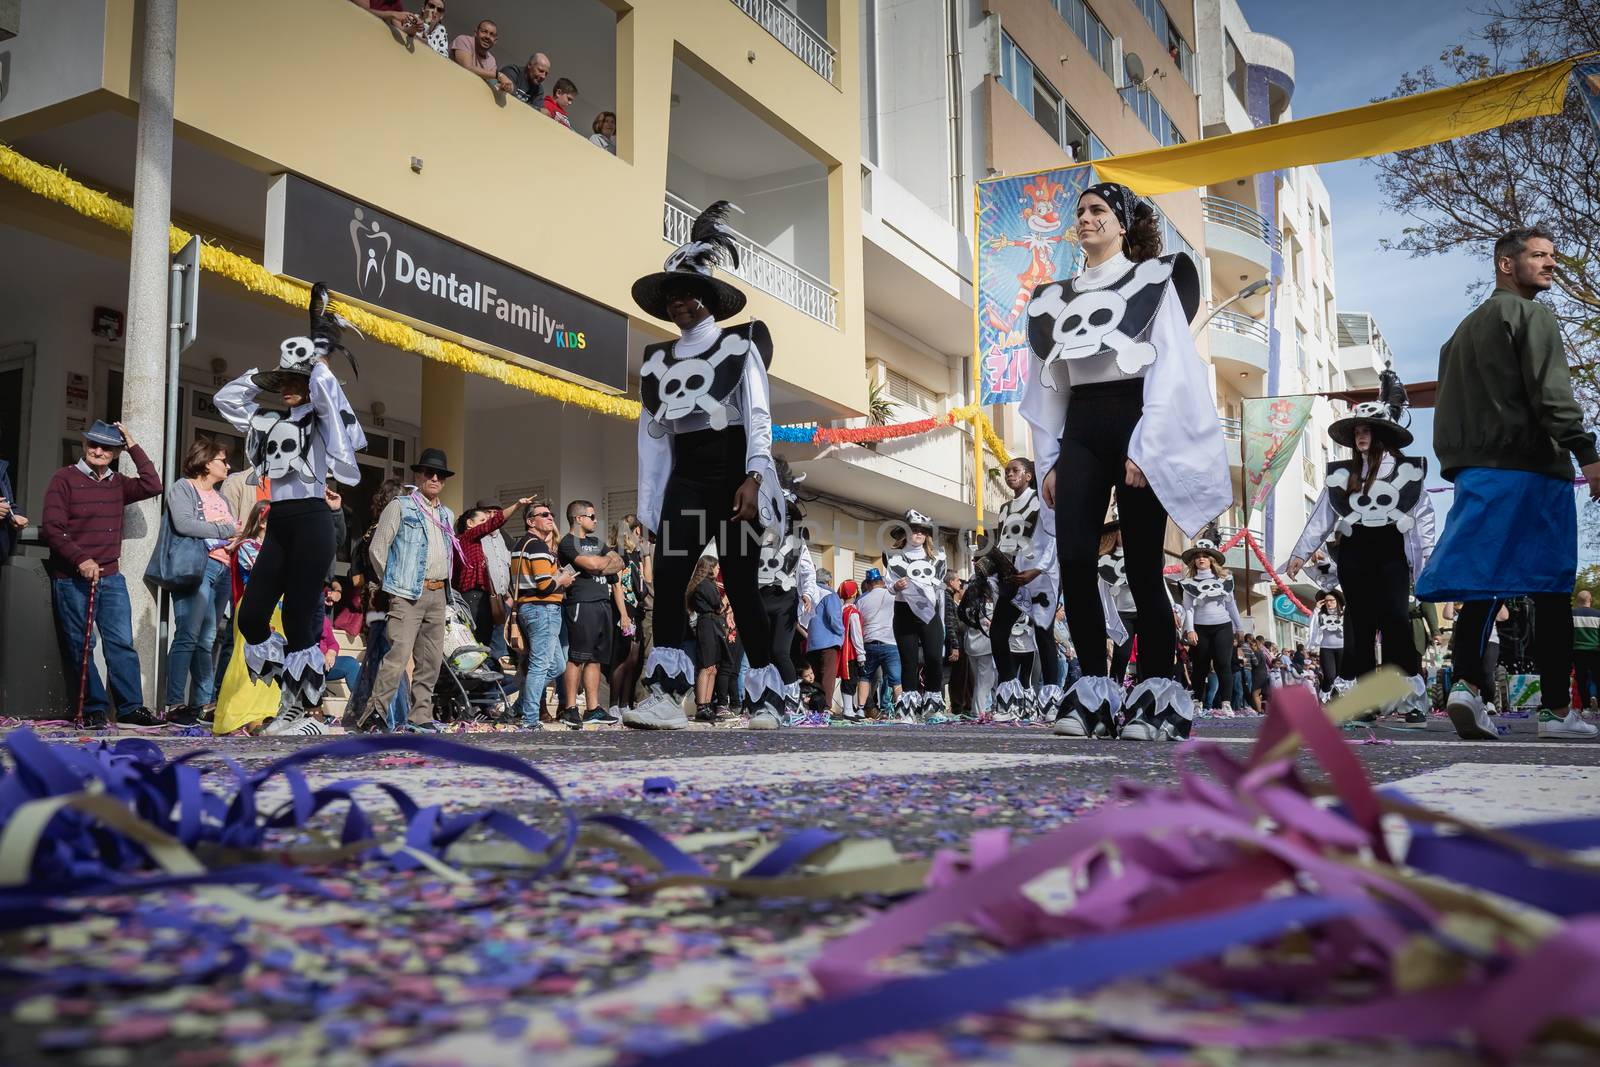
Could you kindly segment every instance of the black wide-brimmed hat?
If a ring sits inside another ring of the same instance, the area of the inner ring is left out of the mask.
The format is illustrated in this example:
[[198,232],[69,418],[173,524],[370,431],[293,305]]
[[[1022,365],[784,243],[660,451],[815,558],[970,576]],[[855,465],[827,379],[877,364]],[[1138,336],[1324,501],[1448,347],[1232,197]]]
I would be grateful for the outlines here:
[[442,474],[446,477],[453,477],[455,472],[449,468],[446,455],[442,450],[434,448],[427,448],[422,451],[417,462],[410,467],[411,471],[416,472],[431,470]]
[[1215,526],[1211,525],[1202,530],[1190,547],[1182,553],[1181,559],[1184,565],[1190,565],[1194,559],[1201,555],[1209,556],[1217,567],[1226,567],[1226,560],[1219,548],[1220,534]]
[[1332,423],[1328,431],[1330,438],[1337,443],[1347,447],[1354,447],[1354,434],[1356,426],[1363,423],[1369,426],[1374,435],[1383,439],[1397,449],[1402,449],[1412,443],[1414,437],[1407,428],[1398,422],[1390,405],[1381,399],[1357,404],[1347,416]]
[[666,260],[662,270],[639,278],[632,286],[632,298],[646,312],[656,318],[671,321],[666,311],[668,298],[677,292],[691,291],[717,321],[727,320],[744,308],[747,296],[735,286],[713,275],[713,268],[725,258],[736,269],[740,264],[740,255],[735,233],[724,221],[733,206],[727,200],[718,200],[702,211],[692,223],[689,241],[675,250]]
[[308,380],[317,359],[327,359],[334,350],[343,351],[357,374],[355,356],[342,343],[342,329],[351,324],[329,309],[330,295],[326,283],[318,282],[313,285],[309,303],[309,336],[294,336],[281,341],[278,367],[253,374],[252,381],[262,391],[271,392],[280,391],[286,382],[296,379]]

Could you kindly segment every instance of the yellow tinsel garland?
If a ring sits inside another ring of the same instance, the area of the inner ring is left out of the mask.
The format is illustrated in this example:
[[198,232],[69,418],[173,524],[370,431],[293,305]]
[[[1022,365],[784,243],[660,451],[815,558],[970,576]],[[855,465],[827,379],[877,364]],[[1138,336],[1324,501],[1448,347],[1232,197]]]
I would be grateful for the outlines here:
[[[638,420],[641,403],[556,378],[421,332],[405,323],[339,302],[335,307],[365,336],[388,346],[408,352],[557,401],[626,420]],[[123,232],[132,232],[133,208],[68,176],[64,171],[31,160],[9,146],[0,143],[0,176],[35,194]],[[229,279],[251,291],[303,309],[309,304],[309,290],[303,285],[280,278],[252,259],[213,244],[202,244],[201,268]],[[950,421],[968,422],[1001,464],[1010,462],[1008,454],[981,405],[973,404],[951,410]],[[172,225],[169,242],[172,252],[180,250],[193,235]]]

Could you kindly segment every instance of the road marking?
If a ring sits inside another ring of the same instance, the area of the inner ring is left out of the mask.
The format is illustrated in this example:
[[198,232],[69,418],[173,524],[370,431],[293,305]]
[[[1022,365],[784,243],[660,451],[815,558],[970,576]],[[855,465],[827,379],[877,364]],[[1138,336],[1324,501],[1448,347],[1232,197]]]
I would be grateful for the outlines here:
[[1462,762],[1385,784],[1381,788],[1397,788],[1421,805],[1471,821],[1494,825],[1600,815],[1600,767],[1539,764],[1505,764]]

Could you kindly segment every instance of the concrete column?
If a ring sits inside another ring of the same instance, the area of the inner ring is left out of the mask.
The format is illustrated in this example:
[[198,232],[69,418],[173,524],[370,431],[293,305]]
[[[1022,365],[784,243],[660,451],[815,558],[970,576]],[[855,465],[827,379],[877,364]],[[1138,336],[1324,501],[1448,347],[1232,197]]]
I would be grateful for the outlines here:
[[[134,187],[122,411],[124,422],[135,440],[159,467],[163,459],[168,345],[168,286],[170,259],[171,175],[177,0],[145,0]],[[160,694],[155,691],[158,647],[156,601],[142,577],[154,549],[160,521],[160,501],[154,498],[129,509],[125,515],[125,535],[121,565],[131,601],[134,645],[140,656],[145,689],[144,702],[153,709],[160,707]]]
[[426,358],[422,364],[421,387],[421,426],[420,449],[435,448],[442,449],[457,476],[446,482],[441,499],[456,515],[461,513],[466,482],[471,473],[466,463],[465,402],[465,371]]

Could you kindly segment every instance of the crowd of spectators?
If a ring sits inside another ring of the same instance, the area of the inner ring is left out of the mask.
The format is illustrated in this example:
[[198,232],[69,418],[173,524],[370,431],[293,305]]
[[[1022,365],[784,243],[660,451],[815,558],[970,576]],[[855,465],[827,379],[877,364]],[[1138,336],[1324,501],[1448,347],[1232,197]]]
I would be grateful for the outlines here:
[[[534,52],[523,64],[502,64],[493,52],[499,41],[499,25],[491,18],[480,18],[472,33],[462,33],[452,38],[445,26],[446,0],[423,0],[420,11],[410,11],[402,0],[349,0],[390,26],[399,35],[418,41],[483,80],[491,89],[527,104],[568,129],[574,129],[569,112],[580,90],[570,77],[560,76],[545,90],[553,66],[548,54]],[[616,151],[616,113],[604,110],[594,117],[590,141],[614,155]]]

